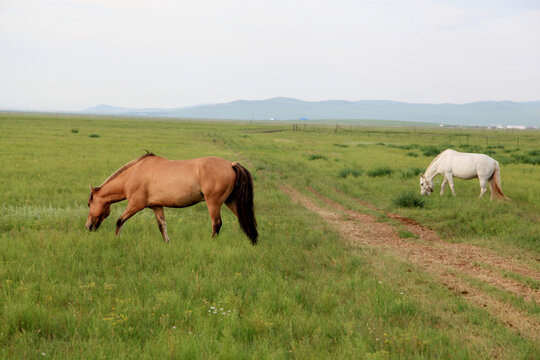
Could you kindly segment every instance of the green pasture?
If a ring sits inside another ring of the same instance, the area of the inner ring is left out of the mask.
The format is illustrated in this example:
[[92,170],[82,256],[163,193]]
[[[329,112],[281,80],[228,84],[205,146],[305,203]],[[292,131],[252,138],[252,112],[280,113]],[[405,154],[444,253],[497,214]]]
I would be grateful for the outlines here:
[[[386,221],[384,212],[400,213],[436,230],[445,241],[475,244],[520,261],[536,270],[540,269],[540,134],[536,131],[498,131],[409,127],[300,124],[295,132],[291,123],[180,121],[0,114],[0,358],[13,359],[103,359],[116,358],[157,359],[356,359],[539,359],[540,347],[530,334],[521,334],[505,326],[485,310],[475,307],[414,266],[377,251],[348,243],[315,215],[289,199],[278,185],[289,185],[309,195],[308,186],[354,210],[371,213]],[[167,158],[182,159],[214,155],[243,163],[254,175],[256,213],[259,226],[259,244],[252,247],[229,210],[223,207],[223,227],[218,238],[211,239],[211,223],[204,203],[185,209],[164,209],[171,243],[163,243],[152,211],[146,209],[125,223],[121,237],[114,237],[114,226],[126,203],[113,204],[111,215],[96,233],[88,233],[84,227],[90,185],[96,186],[122,165],[144,153],[145,149]],[[418,172],[425,169],[437,152],[450,145],[461,150],[489,153],[501,163],[502,189],[513,202],[491,202],[488,197],[478,200],[479,182],[455,180],[457,196],[432,194],[422,207],[398,207],[394,200],[405,192],[419,193]],[[499,297],[540,322],[540,307],[513,295],[495,293]],[[354,199],[370,202],[381,210],[366,209]],[[508,274],[538,289],[537,281]]]

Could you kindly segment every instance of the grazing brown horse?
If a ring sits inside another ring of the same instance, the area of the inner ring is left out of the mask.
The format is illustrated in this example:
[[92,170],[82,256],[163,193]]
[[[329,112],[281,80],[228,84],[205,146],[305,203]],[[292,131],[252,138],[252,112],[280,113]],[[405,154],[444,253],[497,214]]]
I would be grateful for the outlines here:
[[116,236],[120,233],[122,225],[132,216],[145,208],[151,208],[154,212],[159,228],[165,242],[169,242],[163,207],[183,208],[206,201],[212,224],[212,237],[218,235],[222,224],[220,210],[223,203],[237,216],[242,229],[254,246],[257,242],[258,235],[253,203],[253,183],[251,175],[248,170],[238,163],[229,161],[218,157],[207,157],[188,160],[169,160],[155,155],[148,153],[126,164],[106,179],[102,185],[95,188],[90,186],[91,192],[88,203],[89,211],[86,227],[89,231],[97,230],[101,223],[110,213],[110,204],[127,199],[128,205],[116,224]]

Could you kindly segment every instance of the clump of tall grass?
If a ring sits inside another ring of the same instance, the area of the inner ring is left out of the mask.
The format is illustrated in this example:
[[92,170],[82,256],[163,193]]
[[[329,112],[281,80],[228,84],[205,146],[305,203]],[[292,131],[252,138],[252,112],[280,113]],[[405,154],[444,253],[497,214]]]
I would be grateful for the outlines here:
[[71,131],[72,133],[76,134],[80,131],[76,128],[72,128]]
[[432,146],[425,146],[421,148],[421,149],[424,156],[435,156],[439,154],[441,152],[438,147]]
[[[482,147],[483,146],[478,145],[462,144],[461,144],[458,146],[460,150],[464,152],[477,153],[481,153],[484,151]],[[487,149],[491,149],[491,147],[487,147]]]
[[394,205],[401,207],[412,208],[414,207],[423,208],[425,204],[425,200],[419,195],[416,193],[409,191],[401,193],[393,200]]
[[342,178],[345,178],[349,176],[358,177],[362,174],[362,171],[358,169],[350,168],[345,168],[341,170],[340,169],[338,176]]
[[339,144],[335,143],[335,144],[332,145],[334,146],[343,148],[347,148],[350,146],[346,144]]
[[438,155],[439,154],[443,151],[449,148],[454,148],[454,146],[450,144],[442,144],[437,146],[431,145],[421,147],[421,150],[424,156],[429,156],[429,157]]
[[418,154],[414,152],[410,151],[412,152],[409,152],[405,155],[412,157],[418,157]]
[[401,149],[406,150],[410,150],[415,148],[419,148],[420,146],[417,144],[407,144],[403,145],[399,145],[395,147]]
[[496,159],[500,164],[504,165],[513,163],[517,162],[515,160],[507,156],[501,155],[497,155]]
[[410,168],[407,170],[401,170],[401,178],[405,179],[409,179],[417,176],[422,173],[423,170],[421,168],[415,167],[414,168]]
[[89,137],[92,138],[98,138],[101,136],[98,134],[90,134]]
[[368,171],[367,175],[371,177],[390,176],[391,176],[394,171],[394,170],[386,166],[384,167],[379,167],[372,170]]
[[534,151],[531,151],[527,154],[512,154],[511,157],[518,163],[537,165],[540,164],[540,152],[536,150],[532,150]]
[[318,160],[320,159],[325,160],[327,159],[326,156],[318,154],[312,154],[308,156],[308,160]]
[[487,149],[505,149],[505,146],[500,144],[493,144],[495,145],[490,145],[485,148]]

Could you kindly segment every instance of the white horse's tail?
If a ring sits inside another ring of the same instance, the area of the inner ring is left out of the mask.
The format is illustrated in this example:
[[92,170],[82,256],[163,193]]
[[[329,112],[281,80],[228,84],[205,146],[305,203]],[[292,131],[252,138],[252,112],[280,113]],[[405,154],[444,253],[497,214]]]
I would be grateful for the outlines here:
[[491,199],[498,198],[496,199],[510,200],[502,191],[500,180],[500,169],[499,164],[500,163],[496,162],[496,166],[493,174],[490,180],[491,195]]

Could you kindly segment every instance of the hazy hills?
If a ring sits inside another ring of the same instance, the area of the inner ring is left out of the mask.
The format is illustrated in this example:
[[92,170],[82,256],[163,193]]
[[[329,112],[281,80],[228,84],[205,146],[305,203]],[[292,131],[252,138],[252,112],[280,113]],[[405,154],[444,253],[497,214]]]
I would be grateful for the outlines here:
[[335,100],[309,102],[291,98],[274,98],[265,100],[240,100],[227,103],[212,104],[168,109],[151,108],[137,109],[122,108],[108,105],[101,105],[84,110],[83,113],[111,115],[173,117],[192,118],[255,120],[266,120],[270,119],[283,120],[311,119],[316,120],[372,119],[438,123],[453,125],[520,125],[540,127],[540,101],[530,102],[494,101],[475,102],[464,104],[417,104],[380,100],[369,100],[357,101]]

